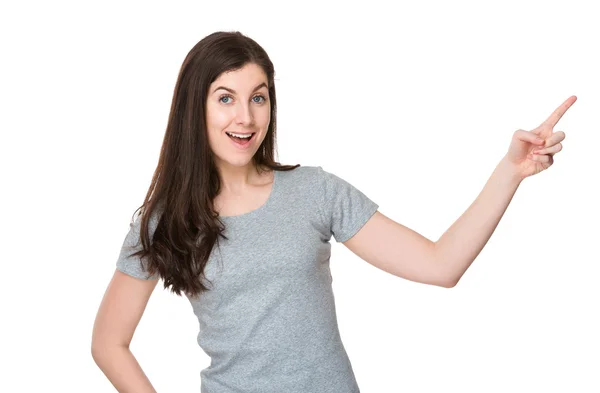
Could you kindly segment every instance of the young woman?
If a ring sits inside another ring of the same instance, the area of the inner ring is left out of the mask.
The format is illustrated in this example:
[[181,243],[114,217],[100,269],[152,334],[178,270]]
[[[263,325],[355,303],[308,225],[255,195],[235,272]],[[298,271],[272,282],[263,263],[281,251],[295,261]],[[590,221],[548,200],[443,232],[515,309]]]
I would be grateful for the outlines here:
[[260,45],[238,32],[216,32],[202,39],[188,54],[180,70],[158,165],[138,218],[132,222],[116,264],[116,270],[99,309],[94,326],[92,352],[96,362],[118,391],[155,391],[128,348],[150,296],[160,278],[173,293],[187,296],[200,323],[198,344],[211,358],[210,366],[201,371],[201,391],[209,393],[274,392],[359,393],[359,389],[350,362],[339,336],[329,263],[332,236],[364,260],[385,271],[413,281],[450,288],[455,285],[488,240],[522,179],[549,167],[564,138],[564,132],[553,133],[552,128],[576,98],[571,97],[534,131],[516,130],[509,150],[476,202],[436,243],[378,213],[378,205],[349,183],[318,166],[282,165],[274,160],[276,136],[276,100],[273,63]]

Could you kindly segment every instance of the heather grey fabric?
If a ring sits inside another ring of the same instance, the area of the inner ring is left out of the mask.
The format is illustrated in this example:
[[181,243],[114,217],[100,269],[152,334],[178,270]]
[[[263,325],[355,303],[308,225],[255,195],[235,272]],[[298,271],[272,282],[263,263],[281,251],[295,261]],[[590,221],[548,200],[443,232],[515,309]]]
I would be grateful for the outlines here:
[[[226,227],[224,234],[230,239],[220,239],[220,247],[215,246],[205,269],[211,290],[196,298],[188,298],[199,321],[198,344],[211,359],[211,365],[200,372],[202,393],[360,393],[348,356],[341,341],[338,328],[329,262],[332,234],[337,242],[343,242],[352,237],[378,209],[378,205],[349,183],[335,175],[315,166],[301,166],[291,171],[275,171],[273,187],[267,202],[257,209],[239,216],[221,217]],[[123,245],[117,264],[117,269],[135,277],[146,278],[138,259],[126,257],[131,251],[139,236],[139,218],[132,225]],[[157,220],[151,220],[150,231],[156,229]]]

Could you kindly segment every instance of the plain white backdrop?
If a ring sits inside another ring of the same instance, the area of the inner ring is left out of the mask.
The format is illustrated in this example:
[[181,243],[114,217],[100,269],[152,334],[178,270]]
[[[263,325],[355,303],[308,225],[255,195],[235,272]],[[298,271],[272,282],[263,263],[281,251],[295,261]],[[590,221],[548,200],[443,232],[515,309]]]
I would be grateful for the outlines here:
[[[179,66],[190,49],[203,37],[218,30],[243,32],[263,46],[275,64],[278,102],[278,161],[285,164],[319,165],[351,183],[380,205],[380,212],[434,241],[469,207],[508,148],[514,130],[535,128],[572,94],[579,98],[555,127],[567,135],[552,167],[522,183],[491,239],[455,288],[447,289],[407,281],[374,268],[333,240],[331,266],[340,331],[362,393],[430,392],[600,392],[599,251],[598,165],[600,90],[597,13],[583,1],[516,1],[493,2],[452,1],[334,3],[323,1],[312,3],[205,1],[5,2],[0,8],[1,189],[3,258],[0,392],[111,392],[115,390],[94,362],[90,353],[93,322],[134,211],[143,201],[157,162]],[[210,361],[197,345],[198,324],[188,300],[163,289],[162,282],[156,286],[130,348],[158,392],[199,392],[201,371]]]

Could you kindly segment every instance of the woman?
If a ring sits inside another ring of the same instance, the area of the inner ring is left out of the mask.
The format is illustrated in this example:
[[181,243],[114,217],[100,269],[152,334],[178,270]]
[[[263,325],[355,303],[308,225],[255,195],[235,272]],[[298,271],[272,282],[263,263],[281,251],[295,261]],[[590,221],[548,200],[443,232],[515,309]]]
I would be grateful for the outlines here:
[[[449,288],[454,286],[488,240],[521,180],[552,165],[552,155],[560,150],[564,132],[553,133],[552,128],[576,98],[572,96],[540,127],[530,132],[518,129],[506,154],[475,204],[436,243],[378,213],[378,205],[349,183],[320,167],[281,165],[274,161],[276,130],[276,100],[273,65],[265,51],[256,42],[238,32],[217,32],[202,39],[189,53],[180,70],[158,165],[138,219],[132,222],[117,261],[115,273],[99,309],[94,328],[92,352],[96,363],[119,391],[155,391],[129,350],[130,341],[159,277],[177,295],[186,294],[201,325],[197,343],[211,358],[210,366],[201,371],[202,393],[257,392],[322,392],[351,393],[360,391],[339,334],[329,266],[331,235],[364,260],[385,271],[410,280]],[[460,238],[472,239],[467,245]]]

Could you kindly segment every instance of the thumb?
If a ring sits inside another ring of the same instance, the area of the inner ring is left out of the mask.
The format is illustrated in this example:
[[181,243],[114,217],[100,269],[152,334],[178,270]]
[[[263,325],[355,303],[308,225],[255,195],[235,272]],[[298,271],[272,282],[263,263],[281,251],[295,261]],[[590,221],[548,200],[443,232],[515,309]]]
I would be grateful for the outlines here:
[[527,147],[529,143],[537,145],[542,145],[545,143],[544,139],[540,137],[536,134],[530,131],[527,131],[520,129],[516,131],[515,130],[514,136],[518,141],[522,142],[523,147]]
[[510,145],[508,155],[514,159],[518,160],[522,160],[528,154],[532,144],[538,146],[544,145],[546,141],[538,139],[538,135],[532,132],[520,129],[515,131]]

